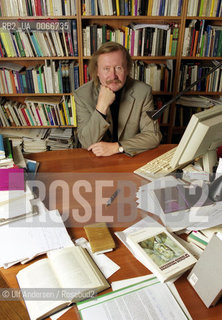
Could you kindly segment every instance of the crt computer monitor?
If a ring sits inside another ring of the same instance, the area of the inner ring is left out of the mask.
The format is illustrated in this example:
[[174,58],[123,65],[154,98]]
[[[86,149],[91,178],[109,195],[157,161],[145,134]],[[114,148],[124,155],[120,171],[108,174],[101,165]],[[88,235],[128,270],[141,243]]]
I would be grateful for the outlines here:
[[222,146],[222,105],[218,105],[209,109],[193,114],[184,133],[176,150],[170,164],[174,168],[178,167],[191,162],[196,159],[200,157],[202,160],[203,169],[205,172],[212,173],[212,168],[216,165],[217,161],[217,155],[216,151],[219,146]]

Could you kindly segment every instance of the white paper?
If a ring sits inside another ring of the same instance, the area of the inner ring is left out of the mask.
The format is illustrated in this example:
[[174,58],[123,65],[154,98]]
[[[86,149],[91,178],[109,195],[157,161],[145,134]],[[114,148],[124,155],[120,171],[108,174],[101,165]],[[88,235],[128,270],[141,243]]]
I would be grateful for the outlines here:
[[76,240],[75,239],[75,244],[87,249],[92,258],[95,262],[107,280],[112,274],[113,274],[120,269],[120,267],[104,254],[99,254],[99,255],[92,253],[92,251],[89,242],[83,237]]
[[126,279],[112,282],[111,285],[113,291],[118,290],[131,285],[141,282],[145,280],[147,280],[151,279],[155,277],[156,278],[153,274],[149,274],[149,275],[142,276]]
[[0,265],[7,268],[18,262],[26,262],[38,255],[45,253],[51,250],[65,247],[73,245],[73,244],[63,222],[58,210],[48,211],[42,202],[36,201],[35,205],[37,205],[39,210],[39,214],[23,219],[15,221],[5,225],[0,225]]
[[169,289],[166,284],[159,283],[154,277],[154,281],[150,280],[122,289],[113,292],[99,297],[92,300],[77,304],[77,306],[81,313],[81,318],[84,320],[95,320],[93,319],[102,320],[142,320],[156,319],[167,320],[185,320],[187,318]]

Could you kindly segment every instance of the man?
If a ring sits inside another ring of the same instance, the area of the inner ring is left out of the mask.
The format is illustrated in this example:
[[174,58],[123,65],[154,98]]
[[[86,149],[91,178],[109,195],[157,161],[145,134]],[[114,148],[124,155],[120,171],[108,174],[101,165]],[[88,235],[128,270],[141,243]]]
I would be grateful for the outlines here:
[[77,89],[74,94],[77,110],[78,138],[83,148],[90,150],[97,156],[109,156],[120,152],[124,152],[132,156],[149,149],[155,148],[159,143],[161,139],[161,134],[159,130],[158,122],[152,120],[147,116],[146,111],[153,110],[153,101],[152,90],[150,86],[142,82],[129,78],[132,63],[131,58],[127,50],[120,44],[113,42],[105,42],[94,54],[89,64],[89,72],[92,80]]

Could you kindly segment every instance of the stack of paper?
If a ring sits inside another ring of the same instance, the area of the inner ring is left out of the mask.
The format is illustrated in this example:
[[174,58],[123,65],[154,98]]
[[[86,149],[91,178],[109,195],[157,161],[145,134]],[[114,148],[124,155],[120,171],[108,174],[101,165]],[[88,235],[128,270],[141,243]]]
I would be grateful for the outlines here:
[[[209,189],[208,191],[208,186],[203,180],[189,185],[185,184],[182,180],[174,178],[173,176],[167,176],[147,184],[140,187],[137,193],[137,198],[138,208],[152,213],[159,217],[165,226],[171,231],[176,231],[183,230],[187,228],[190,230],[198,230],[198,228],[206,228],[215,226],[222,223],[221,213],[222,202],[213,202],[208,197]],[[171,191],[176,190],[178,191],[173,195],[171,192],[167,193],[167,190]],[[191,202],[188,204],[187,200]],[[160,196],[164,194],[164,197]]]
[[51,250],[70,246],[74,246],[70,238],[58,210],[48,211],[45,207],[43,203],[39,201],[35,201],[35,204],[38,209],[38,214],[11,222],[0,226],[0,266],[6,268],[7,268],[19,262],[24,263],[39,255],[43,254]]
[[72,136],[73,136],[71,128],[64,129],[58,128],[54,128],[56,129],[51,129],[49,135],[47,139],[47,145],[50,149],[51,150],[59,150],[68,149],[73,147],[73,140]]
[[46,141],[43,139],[34,139],[24,138],[23,141],[23,149],[24,153],[34,153],[47,151]]
[[22,218],[26,216],[27,214],[29,215],[34,212],[33,211],[32,201],[34,198],[34,196],[29,187],[26,183],[25,188],[18,190],[8,190],[0,191],[0,225],[3,224],[7,223],[11,221],[16,218]]

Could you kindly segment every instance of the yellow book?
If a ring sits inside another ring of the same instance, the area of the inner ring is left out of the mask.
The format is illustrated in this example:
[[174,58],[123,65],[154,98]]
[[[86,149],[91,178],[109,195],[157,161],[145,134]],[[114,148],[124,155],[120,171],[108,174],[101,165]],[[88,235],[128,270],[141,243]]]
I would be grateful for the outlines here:
[[170,37],[169,46],[169,50],[168,51],[171,56],[172,44],[173,38],[173,34],[171,34]]
[[131,16],[135,16],[135,2],[136,1],[132,0],[131,7]]
[[13,57],[12,51],[10,45],[9,41],[11,40],[9,35],[8,32],[9,31],[3,30],[1,28],[0,33],[0,35],[5,49],[6,51],[7,57]]
[[68,118],[66,110],[65,101],[62,101],[63,110],[64,112],[66,125],[69,125]]
[[50,15],[53,16],[54,16],[53,3],[53,1],[52,0],[48,0],[49,2],[49,7]]
[[115,248],[115,243],[109,230],[106,224],[107,223],[95,223],[88,225],[84,226],[84,229],[88,238],[91,248],[93,253],[98,252],[96,253],[107,251],[109,251]]
[[63,114],[63,112],[61,108],[63,108],[60,104],[58,108],[59,110],[59,115],[60,117],[61,125],[65,125],[66,124],[65,121]]
[[210,12],[210,17],[214,16],[213,15],[214,8],[215,0],[212,0]]
[[129,28],[127,26],[123,26],[123,28],[125,32],[125,44],[124,45],[126,49],[128,49],[129,41]]
[[76,106],[74,97],[72,94],[71,99],[72,114],[73,122],[73,126],[76,127],[77,127],[77,123],[76,112]]
[[117,16],[120,16],[120,9],[119,4],[119,0],[116,0],[116,8]]
[[148,5],[148,9],[147,14],[149,16],[153,15],[152,14],[153,0],[150,0]]

